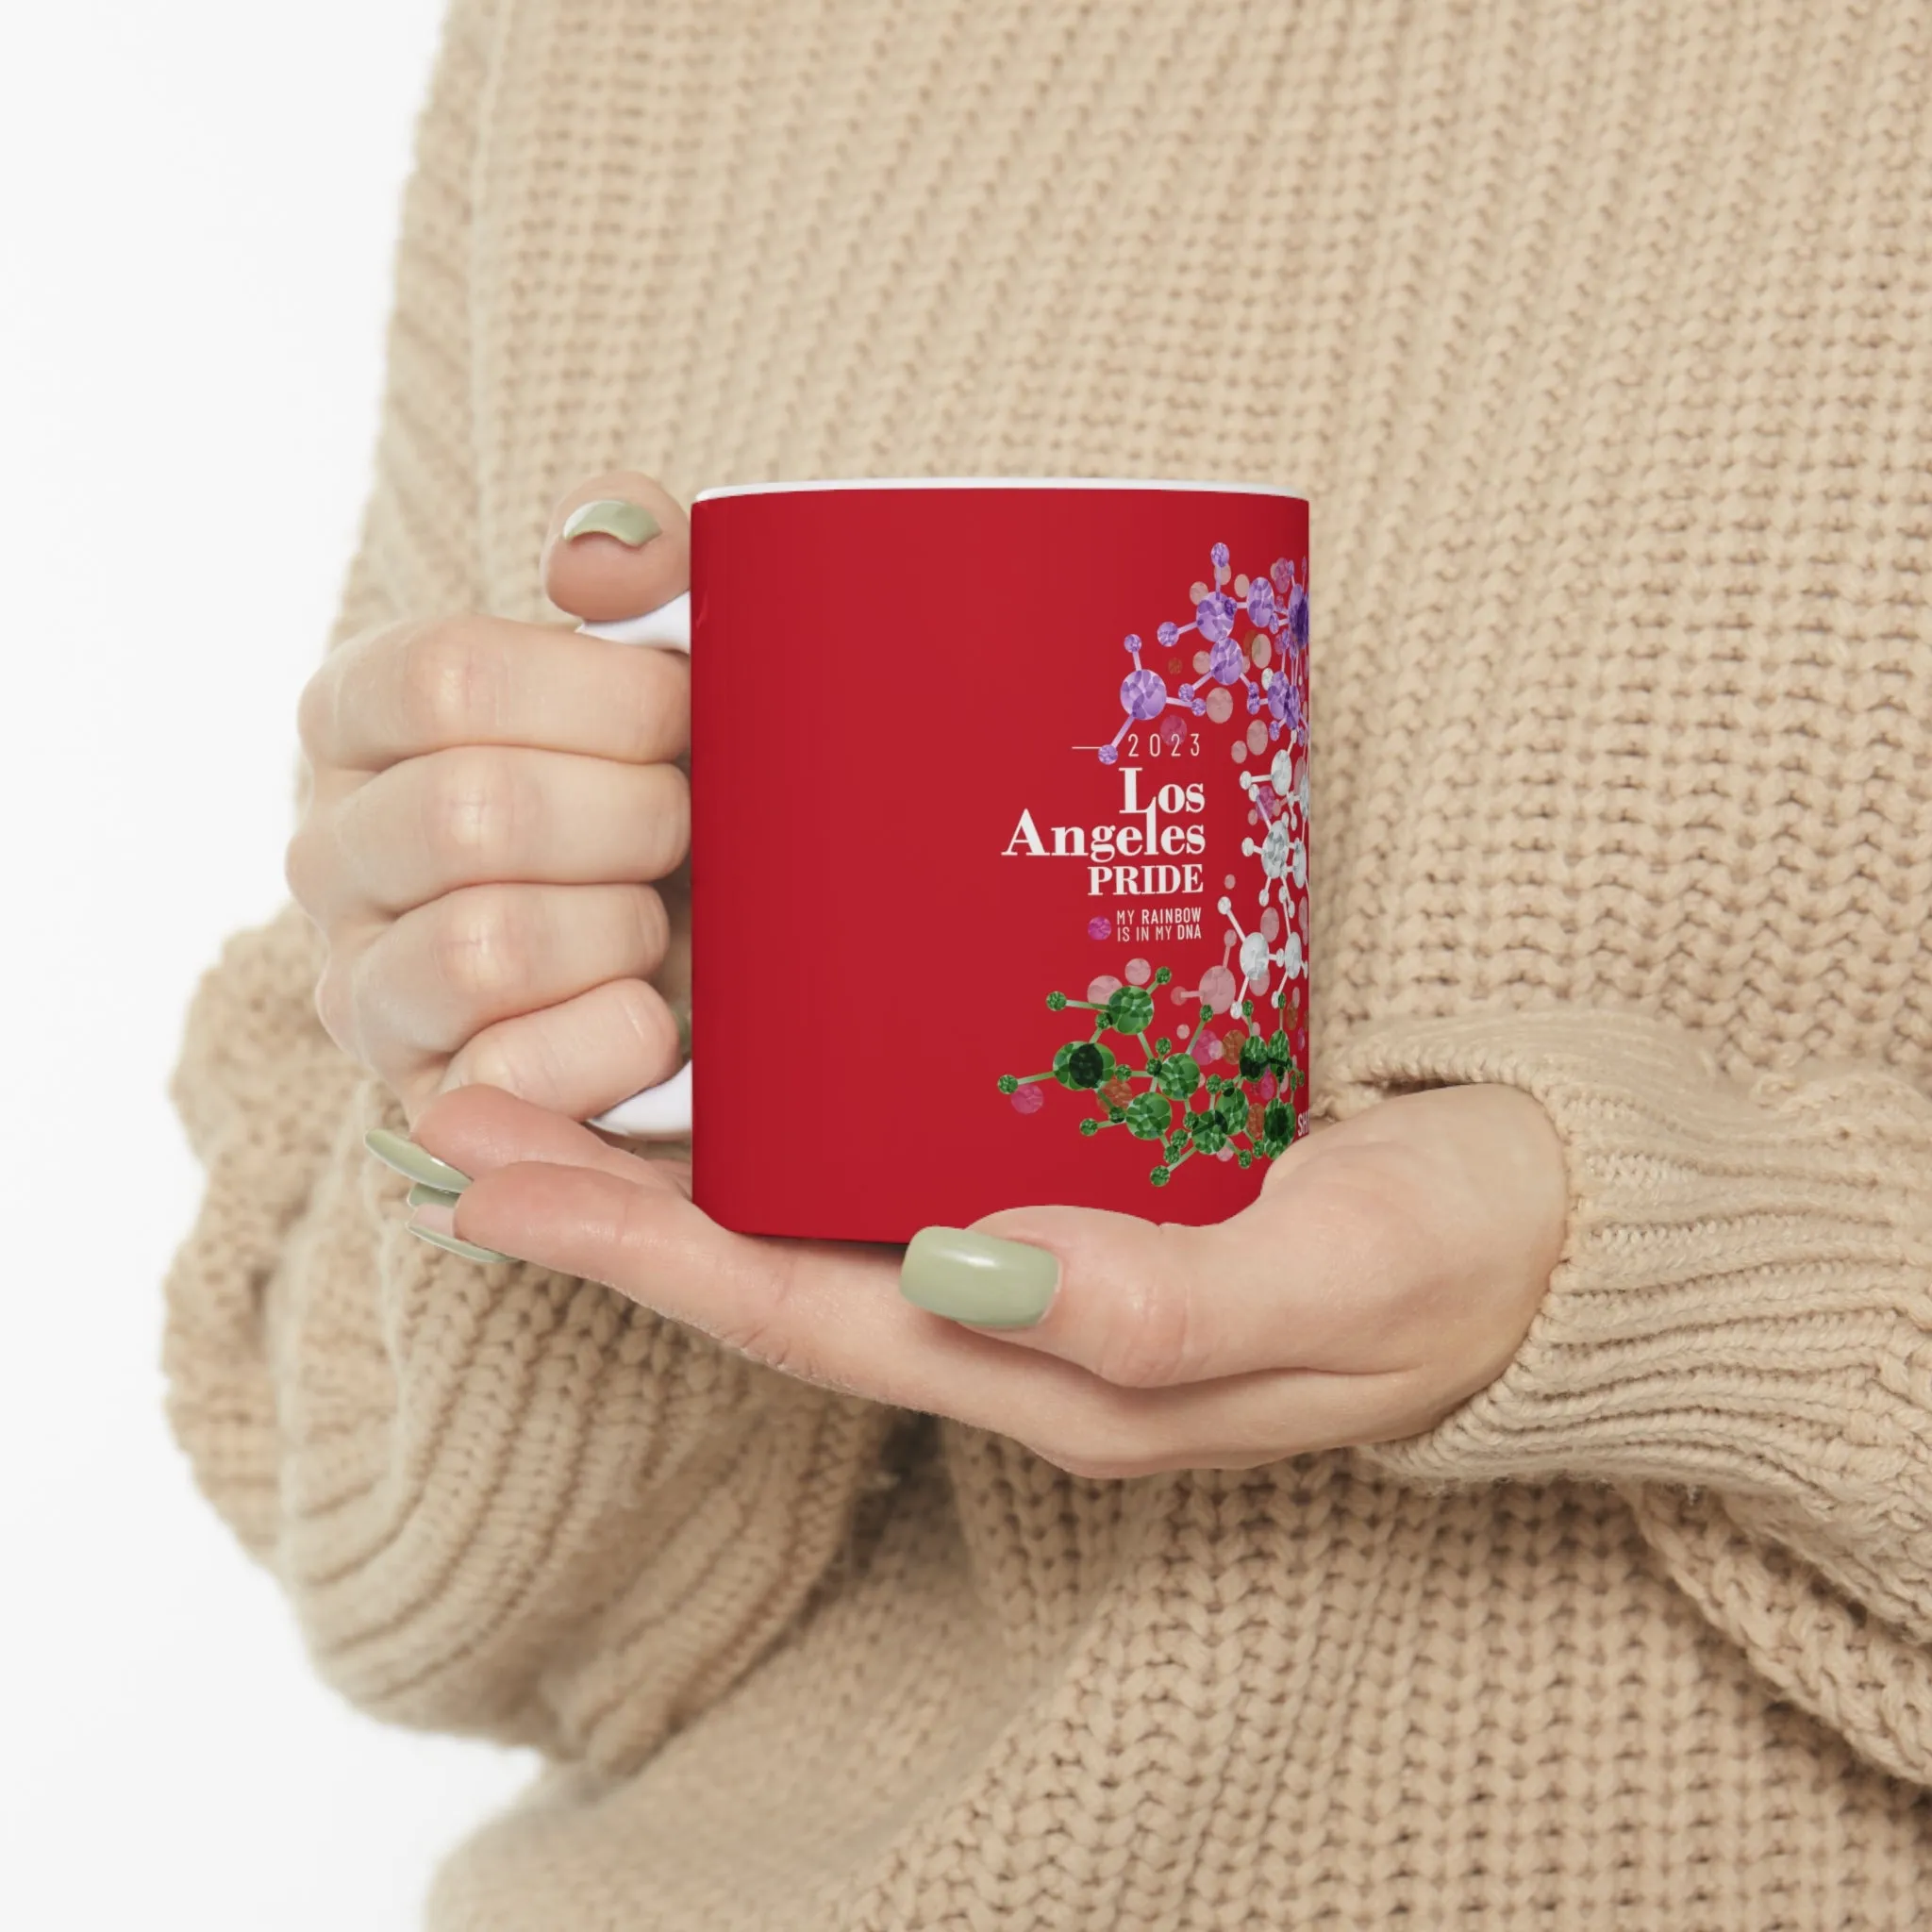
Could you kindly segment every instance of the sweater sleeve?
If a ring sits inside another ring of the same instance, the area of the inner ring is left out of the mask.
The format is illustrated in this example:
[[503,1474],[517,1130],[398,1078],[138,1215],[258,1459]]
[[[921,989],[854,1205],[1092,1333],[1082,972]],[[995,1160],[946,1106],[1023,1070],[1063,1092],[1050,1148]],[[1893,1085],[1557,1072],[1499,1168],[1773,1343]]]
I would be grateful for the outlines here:
[[[362,1151],[368,1127],[404,1127],[400,1109],[333,1046],[313,1011],[320,941],[294,908],[229,942],[195,996],[174,1083],[175,1099],[208,1179],[198,1216],[168,1279],[164,1356],[170,1422],[208,1498],[287,1591],[320,1673],[363,1707],[399,1723],[495,1736],[609,1770],[625,1770],[736,1679],[850,1558],[873,1496],[891,1482],[879,1455],[897,1412],[761,1369],[606,1289],[516,1263],[476,1268],[404,1233],[404,1184]],[[465,257],[474,109],[487,79],[488,9],[458,0],[440,57],[405,208],[377,474],[336,631],[475,605],[475,484],[469,432]]]
[[1421,1436],[1355,1451],[1367,1464],[1425,1488],[1507,1478],[1567,1478],[1614,1484],[1673,1579],[1773,1686],[1894,1776],[1932,1785],[1932,1096],[1908,1074],[1876,1065],[1732,1075],[1698,1037],[1642,1016],[1574,1009],[1398,1022],[1362,1031],[1322,1074],[1325,1109],[1340,1119],[1399,1091],[1475,1081],[1515,1086],[1541,1102],[1566,1149],[1572,1208],[1564,1254],[1526,1338],[1504,1374]]

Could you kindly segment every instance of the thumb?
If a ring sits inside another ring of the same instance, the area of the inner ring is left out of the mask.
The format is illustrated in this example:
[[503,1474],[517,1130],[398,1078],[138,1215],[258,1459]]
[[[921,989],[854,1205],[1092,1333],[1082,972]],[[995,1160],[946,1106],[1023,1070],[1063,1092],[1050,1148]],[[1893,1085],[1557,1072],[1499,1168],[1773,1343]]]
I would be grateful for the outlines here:
[[899,1291],[930,1311],[973,1325],[991,1323],[1004,1341],[1059,1357],[1118,1386],[1148,1390],[1282,1368],[1357,1374],[1393,1368],[1401,1329],[1386,1314],[1413,1271],[1407,1236],[1420,1207],[1413,1189],[1371,1159],[1324,1159],[1317,1140],[1305,1140],[1274,1162],[1255,1201],[1219,1224],[1158,1223],[1088,1208],[1010,1208],[962,1229],[923,1229],[908,1251]]
[[962,1230],[923,1229],[908,1250],[901,1291],[929,1309],[977,1326],[991,1322],[1013,1343],[1058,1355],[1120,1386],[1154,1388],[1283,1367],[1351,1375],[1425,1373],[1436,1391],[1459,1401],[1502,1373],[1528,1328],[1562,1252],[1568,1208],[1562,1150],[1539,1103],[1509,1087],[1470,1084],[1393,1097],[1290,1148],[1271,1165],[1257,1200],[1225,1221],[1209,1225],[1154,1224],[1124,1215],[1055,1206],[1005,1210]]
[[1336,1245],[1298,1224],[1291,1190],[1277,1184],[1246,1208],[1218,1225],[1155,1224],[1125,1214],[1064,1207],[1040,1207],[996,1212],[966,1229],[924,1228],[907,1250],[901,1293],[934,1312],[972,1325],[990,1324],[1013,1344],[1058,1356],[1122,1388],[1160,1388],[1281,1367],[1326,1368],[1352,1324],[1342,1315],[1352,1299],[1339,1291]]
[[553,511],[540,562],[544,591],[554,606],[587,622],[605,623],[649,613],[688,589],[690,580],[690,523],[685,511],[660,484],[638,472],[611,472],[591,478],[561,496]]

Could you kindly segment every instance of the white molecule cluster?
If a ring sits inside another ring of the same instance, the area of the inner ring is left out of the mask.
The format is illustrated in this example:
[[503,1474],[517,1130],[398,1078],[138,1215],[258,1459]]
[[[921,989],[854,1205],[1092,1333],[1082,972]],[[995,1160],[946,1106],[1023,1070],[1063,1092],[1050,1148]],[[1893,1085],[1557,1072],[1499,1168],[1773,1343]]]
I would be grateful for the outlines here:
[[[1255,930],[1244,930],[1230,896],[1223,895],[1216,909],[1231,923],[1230,943],[1238,948],[1240,968],[1249,991],[1272,1008],[1305,968],[1305,952],[1300,929],[1306,919],[1308,771],[1306,754],[1297,759],[1291,745],[1277,751],[1264,780],[1243,770],[1239,780],[1252,800],[1258,822],[1267,827],[1260,841],[1243,840],[1243,855],[1258,858],[1264,877],[1257,899],[1262,911]],[[1270,968],[1280,967],[1281,978],[1269,994]]]

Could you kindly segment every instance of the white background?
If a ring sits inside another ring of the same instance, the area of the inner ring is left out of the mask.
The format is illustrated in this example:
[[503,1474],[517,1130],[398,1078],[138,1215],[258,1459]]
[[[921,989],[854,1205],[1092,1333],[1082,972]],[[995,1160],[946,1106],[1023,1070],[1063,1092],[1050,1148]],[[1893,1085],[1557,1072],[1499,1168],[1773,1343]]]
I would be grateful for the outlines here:
[[186,998],[225,932],[276,907],[293,769],[292,706],[325,637],[368,478],[399,195],[440,18],[438,0],[333,0],[308,7],[235,0],[67,0],[0,8],[0,992],[8,1024],[0,1067],[0,1924],[32,1932],[135,1926],[242,1932],[412,1926],[436,1856],[527,1775],[519,1757],[378,1728],[313,1680],[283,1602],[199,1499],[161,1422],[158,1281],[196,1204],[197,1177],[163,1093]]

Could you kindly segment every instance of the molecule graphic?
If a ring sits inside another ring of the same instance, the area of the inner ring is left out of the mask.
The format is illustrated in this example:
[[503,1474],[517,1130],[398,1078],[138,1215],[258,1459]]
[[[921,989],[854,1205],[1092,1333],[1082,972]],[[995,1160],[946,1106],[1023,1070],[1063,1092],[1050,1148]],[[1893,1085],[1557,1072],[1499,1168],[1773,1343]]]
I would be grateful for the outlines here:
[[[1206,644],[1193,662],[1198,679],[1169,694],[1164,678],[1141,663],[1140,635],[1124,640],[1135,665],[1119,689],[1124,719],[1113,741],[1097,748],[1102,764],[1116,763],[1121,741],[1135,723],[1151,724],[1172,707],[1224,724],[1234,714],[1233,691],[1241,688],[1253,724],[1232,748],[1238,760],[1284,738],[1262,778],[1244,769],[1238,776],[1259,837],[1243,840],[1242,855],[1260,861],[1259,920],[1245,930],[1228,894],[1216,907],[1229,924],[1221,964],[1206,968],[1196,988],[1173,987],[1174,1002],[1197,1006],[1198,1024],[1150,1040],[1156,989],[1172,985],[1173,971],[1130,960],[1127,985],[1107,974],[1093,979],[1085,1001],[1052,991],[1047,1007],[1092,1013],[1092,1033],[1061,1046],[1044,1073],[999,1077],[998,1087],[1023,1114],[1040,1111],[1044,1081],[1094,1097],[1105,1111],[1081,1118],[1080,1132],[1091,1137],[1117,1125],[1161,1148],[1149,1180],[1162,1187],[1193,1154],[1247,1166],[1280,1155],[1307,1126],[1293,1097],[1302,1087],[1307,1019],[1296,986],[1307,967],[1307,722],[1304,698],[1308,634],[1307,566],[1277,558],[1266,576],[1231,578],[1228,548],[1217,541],[1210,551],[1214,583],[1192,586],[1193,621],[1159,625],[1156,641],[1170,651],[1191,630]],[[1142,1064],[1133,1067],[1107,1041],[1138,1041]],[[1087,927],[1091,939],[1110,938],[1111,924],[1098,916]],[[1238,641],[1236,624],[1244,613],[1254,633]]]
[[[1158,646],[1172,651],[1189,632],[1197,632],[1208,648],[1196,656],[1195,668],[1203,682],[1219,688],[1204,696],[1194,682],[1185,682],[1170,696],[1164,677],[1140,661],[1143,643],[1139,633],[1128,634],[1123,641],[1135,665],[1120,686],[1119,698],[1125,716],[1112,740],[1097,749],[1102,764],[1115,764],[1121,740],[1135,723],[1151,723],[1171,707],[1223,722],[1232,713],[1232,689],[1241,688],[1249,716],[1267,712],[1267,740],[1304,727],[1299,678],[1293,674],[1307,655],[1308,625],[1307,589],[1291,559],[1277,558],[1267,576],[1236,579],[1240,600],[1224,588],[1230,575],[1227,544],[1216,542],[1210,552],[1215,582],[1195,584],[1194,616],[1189,624],[1161,623],[1155,633]],[[1257,633],[1245,649],[1234,635],[1238,618],[1243,611]],[[1269,662],[1278,649],[1288,661],[1279,671]],[[1249,682],[1250,660],[1257,667],[1258,682]]]
[[[1238,1071],[1224,1075],[1206,1074],[1194,1053],[1177,1050],[1168,1035],[1148,1041],[1156,1006],[1147,989],[1123,984],[1103,1003],[1071,1000],[1057,991],[1046,997],[1050,1010],[1082,1009],[1095,1014],[1092,1033],[1058,1048],[1050,1070],[1026,1076],[1002,1075],[999,1090],[1012,1096],[1050,1078],[1070,1091],[1094,1092],[1107,1112],[1082,1118],[1079,1130],[1088,1137],[1122,1124],[1137,1139],[1161,1143],[1161,1158],[1148,1176],[1155,1186],[1165,1186],[1176,1169],[1195,1153],[1224,1158],[1229,1152],[1244,1170],[1258,1156],[1270,1159],[1286,1150],[1302,1124],[1287,1094],[1302,1084],[1290,1032],[1282,1025],[1270,1037],[1257,1026],[1234,1028],[1223,1038],[1223,1052]],[[1109,1033],[1139,1041],[1144,1065],[1130,1067],[1102,1038]],[[1152,975],[1156,987],[1169,984],[1173,974],[1164,967]],[[1242,1003],[1242,1018],[1253,1021],[1255,1002]],[[1204,1028],[1213,1012],[1204,1006],[1200,1015]]]
[[[1245,983],[1257,992],[1266,990],[1271,964],[1282,967],[1282,977],[1268,1004],[1278,1007],[1288,984],[1300,976],[1306,959],[1296,919],[1306,923],[1307,851],[1305,841],[1291,840],[1291,817],[1306,826],[1308,801],[1307,759],[1301,760],[1299,774],[1291,749],[1277,751],[1265,782],[1243,770],[1239,781],[1254,802],[1254,815],[1268,827],[1262,841],[1243,840],[1242,854],[1258,858],[1265,879],[1257,896],[1262,909],[1261,923],[1253,932],[1243,931],[1229,896],[1219,899],[1216,909],[1230,921]],[[1280,933],[1281,947],[1272,950],[1270,941]],[[1279,912],[1270,905],[1271,897],[1279,898]]]

